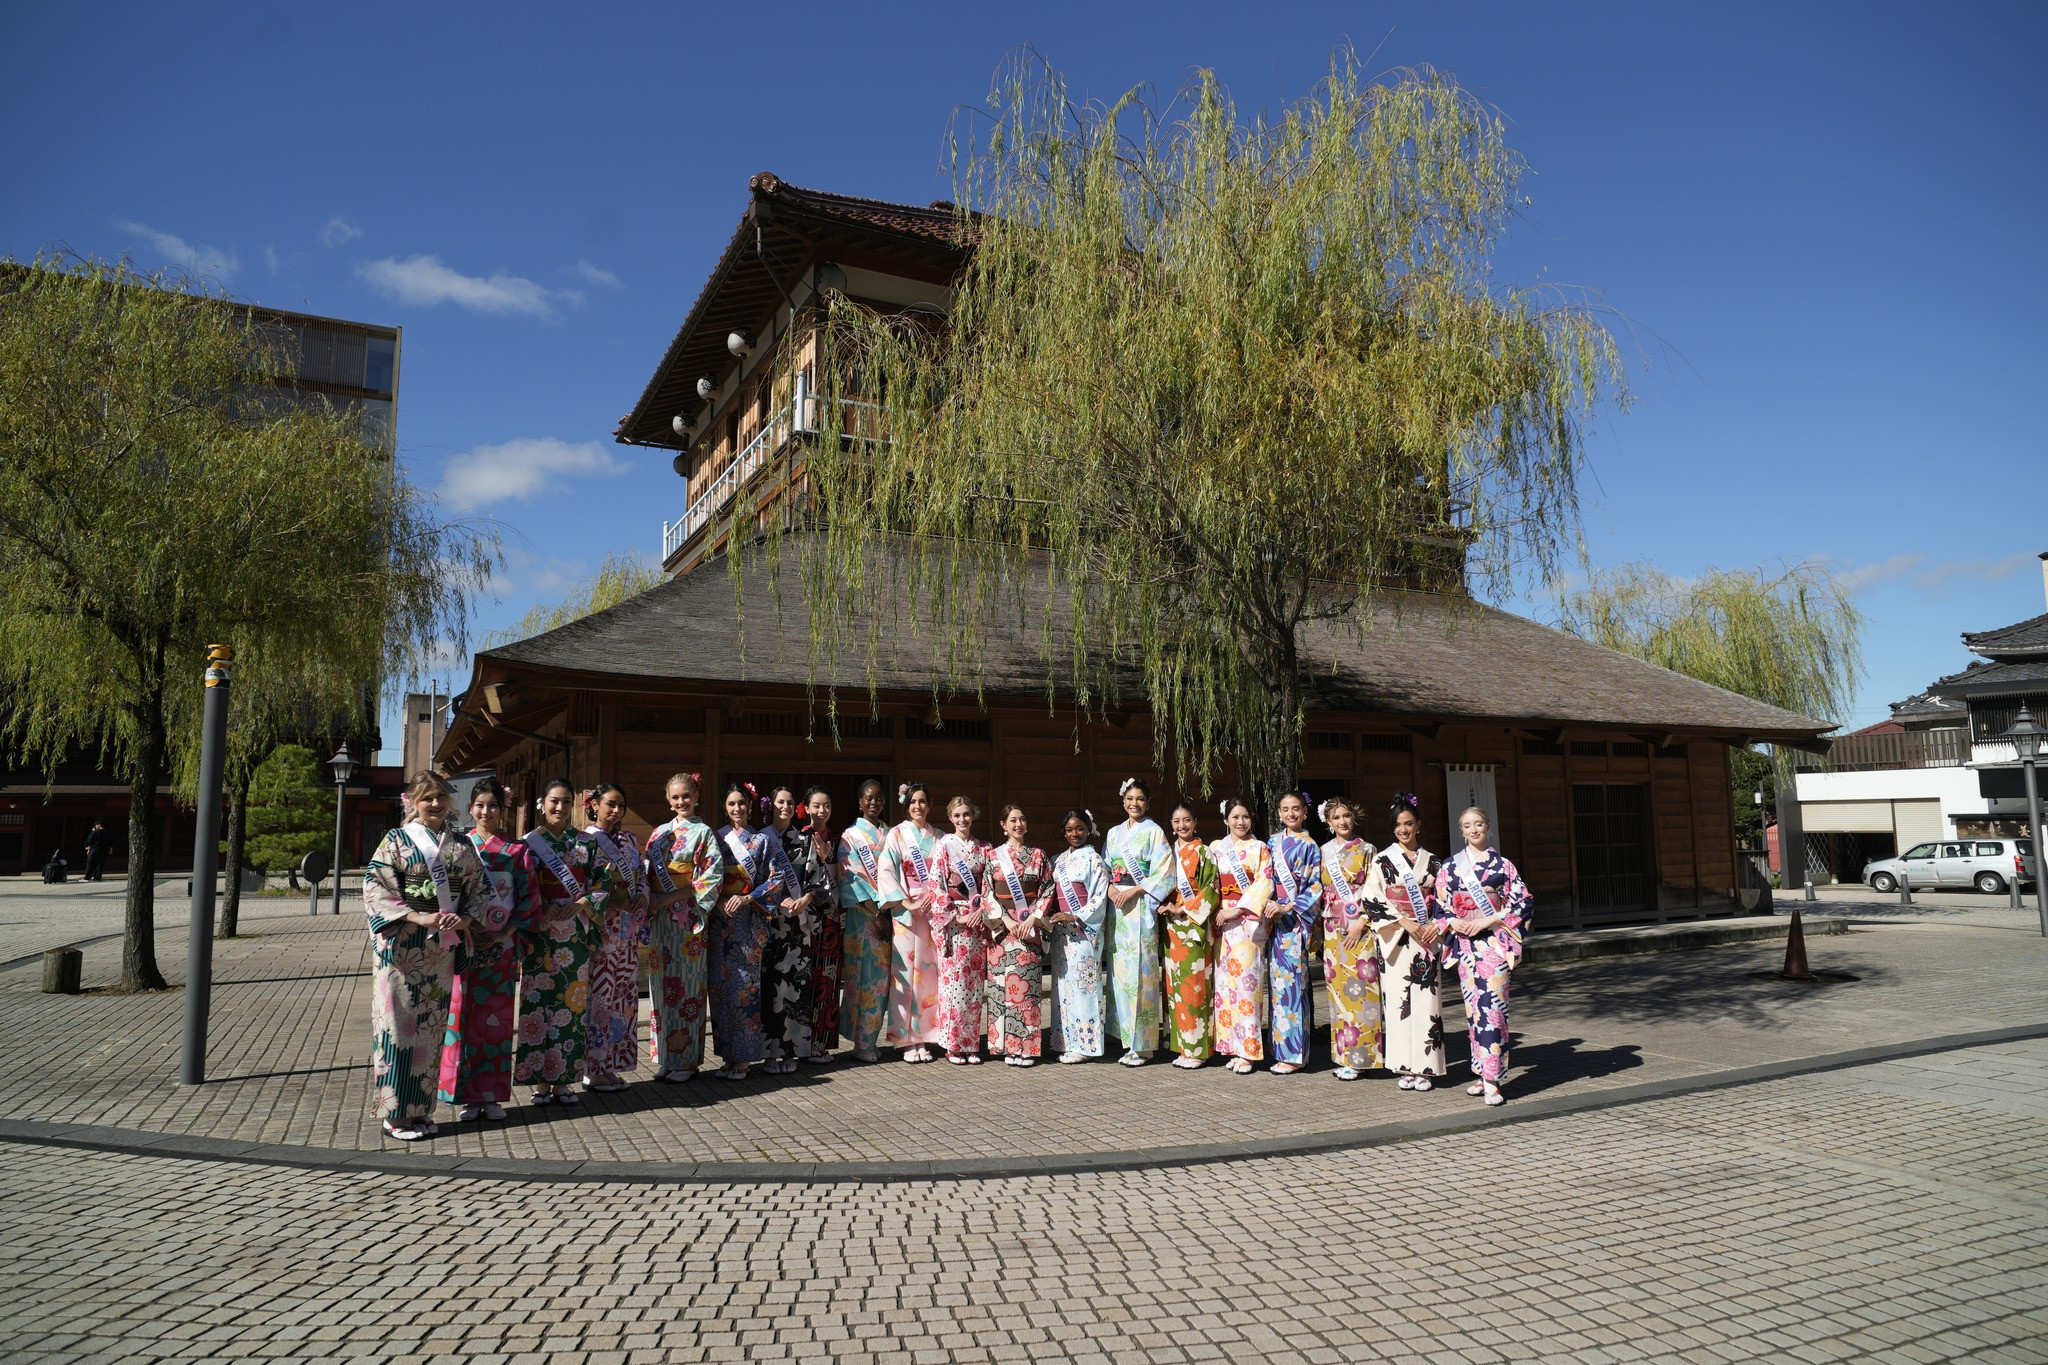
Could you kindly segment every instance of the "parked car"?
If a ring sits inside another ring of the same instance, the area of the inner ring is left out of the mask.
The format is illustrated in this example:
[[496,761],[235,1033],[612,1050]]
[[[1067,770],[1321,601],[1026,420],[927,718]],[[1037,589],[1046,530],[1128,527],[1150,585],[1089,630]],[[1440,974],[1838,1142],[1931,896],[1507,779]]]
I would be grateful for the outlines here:
[[1917,844],[1898,857],[1873,860],[1863,868],[1862,880],[1879,892],[1895,892],[1903,881],[1917,889],[1973,887],[1986,894],[2004,894],[2015,879],[2023,886],[2031,885],[2037,877],[2037,864],[2031,839],[2001,837],[1947,840]]

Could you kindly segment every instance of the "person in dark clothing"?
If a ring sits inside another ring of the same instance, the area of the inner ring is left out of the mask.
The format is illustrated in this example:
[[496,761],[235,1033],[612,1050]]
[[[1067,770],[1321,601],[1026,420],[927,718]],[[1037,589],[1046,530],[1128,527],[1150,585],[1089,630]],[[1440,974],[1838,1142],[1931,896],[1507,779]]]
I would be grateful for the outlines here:
[[103,880],[104,866],[110,841],[110,835],[102,821],[96,821],[85,838],[86,858],[86,867],[83,880],[96,882]]

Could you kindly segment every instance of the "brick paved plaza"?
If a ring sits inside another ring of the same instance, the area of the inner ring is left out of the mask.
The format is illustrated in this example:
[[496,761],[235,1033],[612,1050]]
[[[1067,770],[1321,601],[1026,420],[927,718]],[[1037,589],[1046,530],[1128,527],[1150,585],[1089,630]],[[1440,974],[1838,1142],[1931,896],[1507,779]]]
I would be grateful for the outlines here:
[[[897,1360],[1107,1359],[2043,1360],[2048,1346],[2048,955],[2028,913],[1970,897],[1904,911],[1835,898],[1857,931],[1812,943],[1814,966],[1863,979],[1819,988],[1759,980],[1780,951],[1768,944],[1528,969],[1519,979],[1514,1104],[1488,1115],[1454,1090],[1407,1097],[1380,1083],[1147,1069],[856,1066],[592,1097],[581,1114],[513,1108],[513,1121],[398,1150],[368,1120],[363,931],[354,917],[307,919],[302,902],[254,901],[250,938],[220,945],[211,1083],[194,1091],[172,1085],[181,997],[40,996],[32,964],[0,971],[0,1017],[18,1061],[0,1096],[0,1317],[11,1360],[313,1358],[680,1360],[818,1358]],[[935,1181],[898,1162],[973,1162],[1031,1171]],[[1926,1039],[2004,1029],[2005,1043],[1929,1051]],[[11,901],[0,961],[37,930]],[[87,949],[87,987],[114,974],[112,943]],[[1463,1287],[1499,1277],[1505,1301],[1489,1305]],[[1276,1142],[1292,1154],[1231,1156],[1221,1148]],[[1198,1147],[1120,1169],[1119,1154]],[[1796,1074],[1730,1085],[1740,1072],[1775,1066]],[[145,1144],[183,1140],[197,1155],[151,1155]],[[181,936],[165,931],[165,969],[183,963]],[[1835,1066],[1869,1047],[1911,1054]]]

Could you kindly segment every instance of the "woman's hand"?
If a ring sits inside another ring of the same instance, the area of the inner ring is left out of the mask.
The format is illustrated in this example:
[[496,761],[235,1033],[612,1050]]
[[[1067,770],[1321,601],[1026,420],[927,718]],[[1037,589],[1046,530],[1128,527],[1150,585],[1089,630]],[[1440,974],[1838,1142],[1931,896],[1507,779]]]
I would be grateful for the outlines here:
[[726,898],[720,905],[721,912],[728,917],[735,915],[750,902],[750,897],[744,894],[735,894]]
[[1369,923],[1365,916],[1359,915],[1343,933],[1343,941],[1347,950],[1356,951],[1359,947],[1368,931]]

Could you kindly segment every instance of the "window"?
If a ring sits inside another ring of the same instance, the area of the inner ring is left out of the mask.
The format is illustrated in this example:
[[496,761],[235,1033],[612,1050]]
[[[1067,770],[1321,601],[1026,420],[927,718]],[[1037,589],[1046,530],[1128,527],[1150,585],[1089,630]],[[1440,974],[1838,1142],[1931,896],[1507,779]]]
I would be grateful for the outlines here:
[[1526,756],[1563,756],[1565,752],[1563,745],[1555,742],[1536,739],[1523,739],[1520,751]]
[[430,718],[430,713],[422,712],[416,714],[416,722],[420,724],[425,724],[429,722]]
[[1971,856],[1969,845],[1959,843],[1941,844],[1940,856],[1947,858],[1961,858]]
[[364,369],[363,388],[382,393],[390,393],[394,390],[395,370],[395,339],[373,336],[367,338]]
[[1615,742],[1611,748],[1612,756],[1618,758],[1643,758],[1648,756],[1648,744],[1637,742]]
[[1936,845],[1932,843],[1924,843],[1913,847],[1901,856],[1907,859],[1931,859],[1935,853]]
[[1995,857],[2002,853],[2002,846],[1997,843],[1980,842],[1975,845],[1975,849],[1978,856]]
[[1575,741],[1570,742],[1570,752],[1573,757],[1600,758],[1606,757],[1608,751],[1605,743],[1598,741]]

